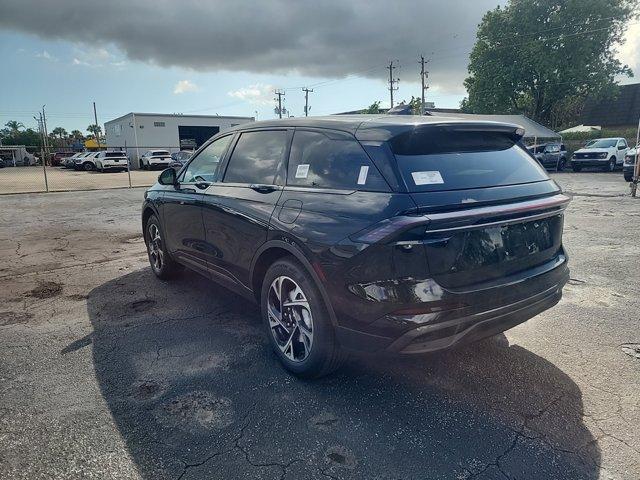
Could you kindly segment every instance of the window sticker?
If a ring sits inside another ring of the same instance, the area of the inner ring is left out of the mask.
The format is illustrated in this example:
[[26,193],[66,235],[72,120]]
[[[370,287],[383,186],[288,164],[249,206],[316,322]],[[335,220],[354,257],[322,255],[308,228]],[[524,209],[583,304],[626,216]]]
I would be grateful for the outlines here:
[[369,168],[369,166],[361,166],[357,182],[358,185],[364,185],[366,182],[367,177]]
[[295,178],[308,178],[309,164],[300,164],[299,166],[298,164],[296,171]]
[[418,172],[413,172],[411,173],[413,180],[416,185],[435,184],[444,184],[444,181],[439,171],[420,171]]

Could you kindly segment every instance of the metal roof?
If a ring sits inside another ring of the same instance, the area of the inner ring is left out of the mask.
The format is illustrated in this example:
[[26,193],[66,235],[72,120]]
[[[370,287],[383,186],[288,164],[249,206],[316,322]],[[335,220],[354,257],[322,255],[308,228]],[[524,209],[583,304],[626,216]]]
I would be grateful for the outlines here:
[[423,126],[431,125],[435,126],[458,125],[476,126],[481,127],[515,129],[520,125],[507,122],[499,122],[491,120],[482,120],[474,118],[456,118],[440,116],[385,115],[341,115],[310,117],[299,117],[260,121],[233,127],[226,131],[266,128],[291,127],[325,128],[343,131],[353,134],[360,140],[385,141],[401,133]]

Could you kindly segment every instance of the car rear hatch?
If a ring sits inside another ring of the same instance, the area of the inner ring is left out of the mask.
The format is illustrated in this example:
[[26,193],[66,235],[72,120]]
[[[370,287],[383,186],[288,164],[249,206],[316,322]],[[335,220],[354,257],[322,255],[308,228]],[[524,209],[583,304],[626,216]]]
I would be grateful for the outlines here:
[[538,163],[519,143],[521,133],[516,126],[502,125],[463,125],[431,126],[399,135],[390,141],[401,176],[418,208],[413,227],[402,235],[407,242],[422,243],[427,259],[429,275],[445,288],[457,289],[485,283],[507,282],[510,275],[556,261],[562,250],[563,211],[569,201]]

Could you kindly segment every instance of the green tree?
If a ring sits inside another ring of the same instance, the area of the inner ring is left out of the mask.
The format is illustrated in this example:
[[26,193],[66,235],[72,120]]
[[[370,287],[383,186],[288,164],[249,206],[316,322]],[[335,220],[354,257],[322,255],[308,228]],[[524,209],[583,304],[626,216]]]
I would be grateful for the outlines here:
[[72,130],[70,134],[70,135],[73,139],[82,140],[84,139],[84,136],[81,131],[77,130]]
[[9,120],[11,121],[6,122],[5,127],[7,127],[12,135],[18,134],[17,133],[21,130],[19,129],[24,128],[24,125],[20,122],[13,120]]
[[361,113],[366,114],[379,114],[380,112],[380,101],[375,101],[368,107],[362,110]]
[[67,134],[67,131],[62,127],[57,127],[53,129],[51,133],[54,135],[59,137],[61,141]]
[[92,124],[85,129],[92,134],[95,139],[97,136],[101,136],[102,132],[102,129],[100,125]]
[[605,96],[615,93],[614,77],[621,74],[632,76],[631,70],[615,58],[615,46],[623,39],[626,22],[637,15],[635,0],[510,0],[506,7],[499,7],[486,13],[479,27],[477,39],[470,56],[469,70],[470,76],[464,81],[469,96],[461,103],[462,110],[473,113],[523,113],[537,121],[549,125],[554,114],[553,108],[562,101],[573,107],[588,96]]

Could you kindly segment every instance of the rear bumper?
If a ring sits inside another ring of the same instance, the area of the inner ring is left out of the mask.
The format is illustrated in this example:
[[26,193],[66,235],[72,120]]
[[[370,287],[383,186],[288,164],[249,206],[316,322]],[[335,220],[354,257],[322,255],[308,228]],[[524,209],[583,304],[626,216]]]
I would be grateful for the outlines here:
[[[370,351],[384,351],[403,354],[419,354],[446,349],[499,333],[522,323],[558,303],[562,295],[562,289],[570,277],[566,256],[562,253],[553,261],[512,278],[507,278],[499,285],[483,285],[461,291],[451,291],[440,287],[442,293],[439,305],[452,305],[451,308],[433,308],[433,312],[414,315],[387,315],[371,323],[367,331],[337,326],[337,335],[340,342],[347,349]],[[415,288],[414,282],[408,287]]]

